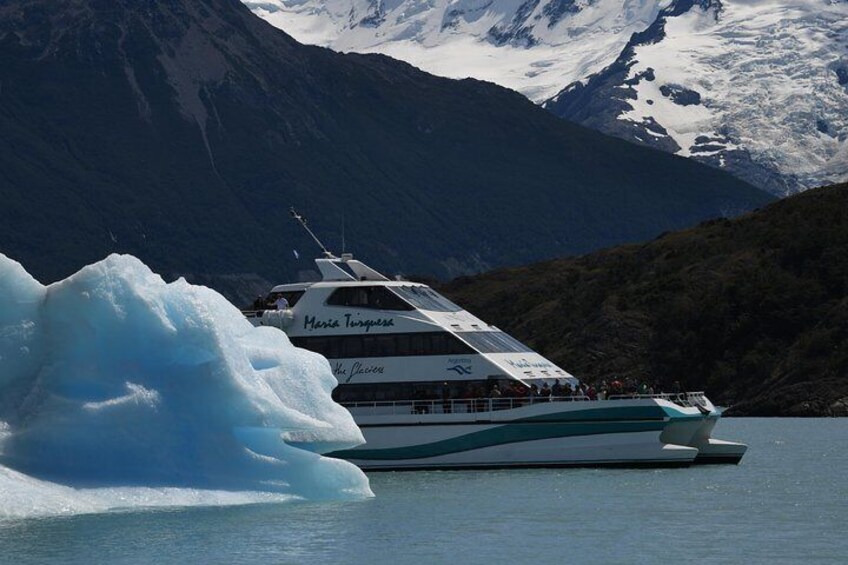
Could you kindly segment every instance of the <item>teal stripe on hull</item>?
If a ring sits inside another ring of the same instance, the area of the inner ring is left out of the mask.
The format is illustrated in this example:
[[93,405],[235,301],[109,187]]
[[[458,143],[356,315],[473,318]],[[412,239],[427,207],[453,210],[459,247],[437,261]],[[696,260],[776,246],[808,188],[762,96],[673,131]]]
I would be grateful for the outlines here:
[[514,420],[516,422],[533,422],[537,421],[554,422],[582,422],[605,421],[611,422],[625,420],[629,421],[636,420],[661,420],[666,418],[677,421],[684,420],[694,420],[705,418],[701,413],[689,414],[677,409],[667,406],[661,406],[657,404],[638,406],[618,406],[566,411],[523,418]]
[[517,422],[532,422],[536,421],[559,422],[611,421],[632,420],[660,420],[669,416],[677,417],[683,415],[682,413],[671,414],[661,406],[655,404],[644,406],[633,406],[598,408],[593,408],[560,412],[529,417],[513,420]]
[[332,452],[330,456],[339,458],[361,460],[403,460],[428,458],[500,445],[546,439],[594,435],[660,431],[666,426],[666,422],[659,420],[652,421],[569,423],[535,423],[529,422],[507,424],[456,437],[427,444],[383,449],[357,449]]

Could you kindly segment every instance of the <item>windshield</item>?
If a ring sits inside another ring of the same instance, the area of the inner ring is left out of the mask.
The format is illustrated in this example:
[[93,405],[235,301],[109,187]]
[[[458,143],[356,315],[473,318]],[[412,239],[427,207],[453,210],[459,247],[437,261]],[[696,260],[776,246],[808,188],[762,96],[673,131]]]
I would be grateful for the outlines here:
[[418,309],[427,311],[448,312],[457,312],[463,309],[438,293],[428,287],[422,286],[397,286],[391,287],[391,290]]
[[475,349],[482,353],[520,353],[532,352],[533,350],[506,333],[498,331],[478,331],[476,332],[459,332],[456,335],[469,344]]

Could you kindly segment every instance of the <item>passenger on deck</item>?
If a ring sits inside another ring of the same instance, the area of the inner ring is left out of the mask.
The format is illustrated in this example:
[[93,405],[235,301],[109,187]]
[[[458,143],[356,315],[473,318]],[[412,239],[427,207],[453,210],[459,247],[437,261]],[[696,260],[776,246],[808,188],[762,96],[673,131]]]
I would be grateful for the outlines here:
[[262,296],[258,296],[253,303],[253,310],[257,311],[261,310],[265,310],[265,301]]
[[615,395],[619,395],[623,393],[623,383],[617,379],[615,379],[610,383],[609,396]]
[[427,401],[427,397],[426,393],[422,390],[418,390],[413,393],[413,413],[420,414],[429,414],[430,410],[430,406]]
[[451,413],[452,409],[450,389],[447,382],[444,382],[442,388],[442,401],[443,413]]
[[551,396],[552,393],[551,389],[546,381],[544,381],[542,387],[540,391],[540,395],[544,398],[549,400]]
[[[528,392],[527,387],[517,381],[512,383],[512,386],[508,389],[509,395],[513,398],[523,398],[527,396]],[[513,404],[520,407],[523,403],[519,401]]]
[[475,388],[474,396],[476,399],[476,412],[485,412],[488,406],[488,402],[486,397],[485,390],[482,385]]
[[672,392],[676,395],[678,400],[683,400],[685,396],[681,385],[679,381],[675,380],[672,386]]
[[460,392],[458,398],[463,399],[462,402],[465,406],[465,412],[472,412],[474,409],[474,404],[472,398],[473,392],[470,385],[466,384]]
[[274,304],[277,310],[284,310],[288,308],[289,307],[289,303],[287,299],[283,296],[282,295],[277,298],[277,299]]
[[563,395],[563,388],[560,383],[559,379],[555,379],[553,386],[551,388],[551,395],[554,397],[559,397]]

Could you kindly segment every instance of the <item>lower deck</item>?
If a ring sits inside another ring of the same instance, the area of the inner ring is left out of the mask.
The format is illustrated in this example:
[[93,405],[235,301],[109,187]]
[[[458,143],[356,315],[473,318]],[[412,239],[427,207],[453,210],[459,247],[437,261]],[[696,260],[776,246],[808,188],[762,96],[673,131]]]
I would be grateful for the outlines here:
[[684,466],[697,463],[738,462],[746,450],[745,445],[711,439],[711,432],[720,414],[702,393],[684,393],[679,395],[634,395],[603,400],[589,400],[577,397],[550,398],[486,398],[357,403],[348,407],[365,436],[366,445],[329,455],[352,461],[366,470],[445,469],[588,466]]

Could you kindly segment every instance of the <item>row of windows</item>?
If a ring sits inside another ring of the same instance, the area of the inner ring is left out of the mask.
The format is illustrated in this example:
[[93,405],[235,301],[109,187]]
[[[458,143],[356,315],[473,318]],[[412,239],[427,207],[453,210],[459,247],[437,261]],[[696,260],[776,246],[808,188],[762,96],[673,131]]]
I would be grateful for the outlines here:
[[502,378],[491,378],[487,380],[477,380],[457,382],[438,382],[351,384],[341,384],[334,389],[332,396],[338,402],[370,402],[412,400],[457,399],[487,397],[495,384],[502,390],[507,390],[515,381]]
[[451,334],[446,332],[428,332],[424,333],[409,333],[366,335],[291,337],[293,345],[321,354],[329,359],[350,358],[441,355],[458,355],[473,354],[474,350]]
[[[415,286],[387,287],[383,286],[359,286],[355,287],[341,287],[333,291],[326,301],[326,305],[397,311],[409,311],[417,308],[429,311],[452,312],[461,310],[461,308],[430,288]],[[280,296],[285,297],[292,308],[305,292],[301,290],[277,292],[270,294],[266,300],[267,305],[273,305]]]
[[418,286],[402,286],[396,287],[374,286],[359,286],[357,287],[344,287],[336,289],[327,300],[327,305],[388,310],[407,311],[415,308],[430,311],[452,312],[461,310],[461,308],[430,288]]
[[455,335],[445,332],[428,332],[424,333],[408,333],[359,335],[291,337],[293,345],[316,352],[330,359],[347,358],[452,355],[472,354],[476,352],[489,353],[530,352],[529,348],[503,332],[462,332]]

